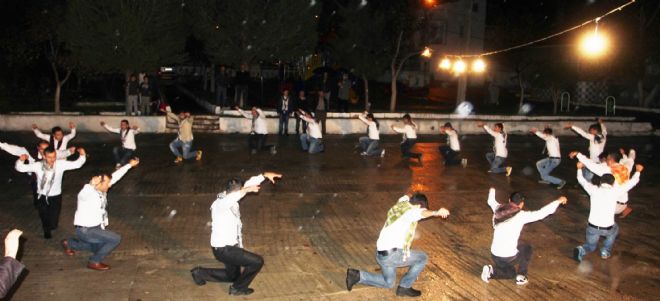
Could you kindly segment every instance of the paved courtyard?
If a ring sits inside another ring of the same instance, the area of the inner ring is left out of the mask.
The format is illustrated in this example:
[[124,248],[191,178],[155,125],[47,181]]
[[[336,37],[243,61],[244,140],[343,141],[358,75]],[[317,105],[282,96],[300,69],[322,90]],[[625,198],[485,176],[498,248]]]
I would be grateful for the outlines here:
[[[443,138],[424,135],[416,148],[424,154],[424,164],[402,162],[399,156],[398,136],[385,136],[384,143],[387,153],[385,158],[363,158],[353,151],[357,136],[337,136],[326,139],[326,152],[315,156],[300,152],[295,135],[279,138],[272,136],[268,139],[278,145],[278,154],[248,155],[245,135],[196,134],[196,145],[205,151],[203,161],[175,165],[167,147],[174,134],[136,136],[141,163],[112,188],[109,194],[110,228],[123,236],[122,244],[105,260],[113,268],[102,273],[85,268],[88,254],[79,253],[72,257],[65,256],[58,242],[74,232],[72,223],[77,193],[93,174],[112,171],[111,148],[119,142],[116,135],[82,133],[71,144],[87,148],[90,157],[82,169],[65,173],[63,208],[59,228],[48,242],[41,237],[40,222],[34,209],[26,177],[13,170],[14,158],[5,153],[0,154],[0,234],[14,227],[25,230],[21,258],[29,271],[15,291],[13,300],[395,300],[394,291],[357,285],[350,294],[344,287],[345,270],[349,266],[375,271],[378,267],[374,259],[375,243],[389,207],[405,192],[422,191],[429,196],[432,208],[446,207],[452,212],[448,220],[434,219],[420,223],[413,247],[428,252],[429,262],[414,287],[423,290],[422,300],[658,300],[660,293],[660,208],[658,204],[660,167],[657,155],[660,148],[660,139],[652,137],[609,137],[608,149],[633,146],[639,150],[638,161],[647,166],[640,185],[629,194],[634,212],[625,220],[618,220],[621,230],[612,259],[603,260],[593,253],[579,266],[571,257],[573,247],[583,242],[589,205],[587,199],[576,186],[574,162],[565,158],[556,173],[570,182],[562,191],[540,184],[533,163],[541,157],[542,141],[532,136],[509,137],[510,162],[514,169],[512,177],[487,174],[484,153],[491,149],[491,138],[484,135],[463,137],[463,156],[469,159],[467,168],[442,166],[437,150]],[[265,266],[251,286],[257,291],[248,297],[234,298],[227,295],[229,284],[208,284],[199,288],[192,282],[189,271],[193,266],[220,266],[210,251],[210,205],[228,177],[247,177],[269,170],[284,173],[284,178],[275,185],[264,184],[261,193],[245,197],[241,204],[245,247],[265,257]],[[498,201],[503,202],[512,190],[522,190],[528,195],[527,209],[537,209],[564,193],[570,202],[544,221],[528,225],[520,238],[533,244],[534,250],[527,286],[517,287],[513,281],[492,280],[488,285],[479,279],[482,264],[490,263],[491,215],[486,199],[489,186],[498,188]],[[2,133],[2,141],[31,146],[37,138],[27,133]],[[586,152],[587,141],[574,137],[560,138],[564,156],[573,148]]]

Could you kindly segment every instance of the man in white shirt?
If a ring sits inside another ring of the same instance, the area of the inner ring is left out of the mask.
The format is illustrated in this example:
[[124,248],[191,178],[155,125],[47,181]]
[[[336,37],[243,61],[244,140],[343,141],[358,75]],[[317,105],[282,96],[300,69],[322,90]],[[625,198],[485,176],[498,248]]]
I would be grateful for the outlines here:
[[[37,161],[43,160],[44,153],[43,155],[44,150],[50,146],[48,141],[42,139],[33,150],[33,152],[28,151],[28,149],[24,147],[3,142],[0,142],[0,149],[1,149],[14,156],[19,157],[25,153],[28,157],[27,159],[30,164]],[[68,149],[62,150],[56,150],[56,157],[58,160],[67,158],[75,153],[75,147],[69,147]]]
[[[597,123],[589,125],[588,132],[586,132],[579,127],[568,124],[565,127],[565,129],[570,129],[589,141],[589,157],[594,163],[598,163],[600,161],[599,157],[604,151],[606,143],[607,137],[607,129],[602,118],[598,118]],[[589,169],[583,169],[584,175],[587,180],[591,181],[594,175]]]
[[396,296],[405,296],[416,297],[421,295],[421,291],[412,288],[413,284],[426,265],[428,257],[424,251],[412,250],[411,246],[413,242],[418,221],[426,218],[439,216],[446,219],[450,213],[445,207],[435,211],[428,210],[428,201],[425,195],[420,193],[415,193],[410,197],[406,195],[400,198],[395,206],[389,209],[386,222],[380,233],[377,243],[377,249],[376,260],[381,267],[382,273],[372,273],[349,268],[347,272],[346,282],[347,290],[351,291],[356,283],[384,288],[393,288],[396,281],[397,267],[410,267],[400,281],[396,292]]
[[62,240],[62,245],[66,255],[73,256],[76,251],[88,251],[93,253],[89,259],[87,268],[101,271],[110,269],[110,266],[102,262],[104,258],[110,254],[119,244],[122,236],[105,228],[109,225],[108,215],[106,210],[107,204],[107,191],[116,183],[132,168],[139,164],[138,159],[131,159],[129,163],[116,170],[112,175],[104,174],[92,177],[89,183],[85,185],[78,194],[77,207],[74,218],[74,225],[76,229],[76,236],[68,239]]
[[250,134],[248,140],[249,147],[252,154],[256,154],[258,150],[264,150],[271,151],[271,153],[274,153],[275,149],[273,145],[266,145],[267,134],[268,134],[266,117],[264,113],[260,108],[256,107],[252,107],[251,112],[246,112],[239,108],[241,107],[236,106],[235,109],[244,117],[252,121]]
[[228,181],[226,190],[218,195],[211,207],[212,221],[211,246],[214,257],[225,265],[225,269],[196,267],[191,270],[193,281],[198,285],[203,285],[207,282],[232,282],[229,291],[229,295],[248,295],[254,292],[249,286],[262,267],[264,262],[261,256],[243,249],[242,232],[242,223],[240,215],[239,201],[248,193],[260,191],[260,183],[267,179],[274,184],[276,179],[282,178],[281,174],[266,172],[260,175],[252,177],[244,183],[239,179],[235,178]]
[[51,147],[57,150],[67,150],[69,141],[76,137],[76,127],[73,122],[69,122],[69,127],[71,131],[68,135],[64,135],[61,127],[57,126],[52,128],[50,136],[41,132],[36,124],[32,124],[33,131],[37,137],[43,140],[49,141]]
[[556,189],[561,189],[566,185],[566,181],[550,175],[551,172],[560,164],[561,160],[560,144],[558,138],[554,136],[551,128],[547,127],[542,132],[534,128],[529,131],[545,141],[544,153],[547,153],[548,157],[540,160],[536,162],[536,167],[541,177],[540,184],[551,184],[558,185]]
[[303,121],[307,122],[308,127],[307,132],[300,135],[301,146],[303,151],[307,152],[311,154],[319,153],[324,151],[324,145],[322,141],[322,131],[319,123],[311,114],[304,111],[301,108],[298,113],[300,117]]
[[[525,199],[524,195],[518,192],[512,193],[508,203],[502,204],[498,203],[495,197],[496,189],[490,188],[487,202],[494,214],[492,220],[494,230],[493,239],[491,246],[491,253],[493,262],[495,266],[489,265],[484,265],[482,270],[481,279],[488,283],[490,279],[515,279],[517,285],[523,285],[528,282],[527,275],[528,266],[531,260],[532,248],[529,244],[519,242],[520,234],[525,224],[535,222],[543,219],[549,215],[554,213],[560,204],[566,205],[567,201],[567,197],[562,196],[537,211],[522,211],[525,204]],[[514,267],[518,264],[518,270]]]
[[420,164],[422,161],[422,154],[412,152],[411,150],[416,143],[417,139],[416,130],[417,126],[412,120],[410,114],[405,114],[402,119],[404,125],[401,127],[393,125],[392,124],[391,128],[394,132],[403,134],[403,139],[400,145],[400,149],[402,153],[402,157],[406,160],[410,158],[416,158]]
[[619,228],[614,219],[617,201],[621,195],[627,192],[635,186],[639,181],[640,175],[644,168],[643,166],[639,164],[635,166],[637,172],[633,176],[630,180],[620,185],[615,185],[615,177],[611,174],[602,174],[599,186],[593,185],[584,178],[582,170],[585,165],[581,162],[577,162],[577,177],[578,181],[590,196],[590,211],[588,219],[588,224],[586,228],[586,240],[584,244],[574,249],[573,258],[580,263],[587,253],[594,251],[597,247],[600,236],[606,237],[600,252],[601,259],[608,259],[611,255],[612,248],[619,231]]
[[113,133],[119,134],[121,139],[121,146],[115,146],[113,149],[113,154],[117,169],[129,162],[129,160],[136,150],[135,135],[139,133],[139,128],[136,126],[130,127],[129,121],[124,119],[120,123],[120,128],[114,128],[108,125],[102,120],[99,124],[107,130]]
[[49,239],[52,237],[51,231],[57,229],[59,221],[59,217],[61,209],[62,193],[61,189],[63,173],[66,171],[80,168],[86,162],[86,151],[81,148],[77,149],[80,155],[76,161],[57,160],[56,151],[50,147],[44,151],[44,160],[27,164],[23,163],[29,158],[27,154],[22,154],[16,162],[15,167],[18,172],[26,173],[30,172],[35,174],[37,188],[34,194],[34,204],[39,213],[44,233],[44,238]]
[[360,149],[362,150],[361,155],[366,156],[374,156],[379,155],[384,158],[385,150],[380,148],[379,143],[379,124],[373,114],[366,111],[364,113],[357,116],[361,121],[367,125],[367,137],[360,137],[358,141]]
[[493,129],[491,129],[486,125],[482,122],[478,123],[478,127],[482,127],[486,132],[494,138],[493,152],[486,153],[486,158],[488,161],[490,166],[489,173],[506,173],[507,176],[510,176],[512,170],[512,166],[501,167],[505,162],[508,156],[507,143],[507,134],[504,130],[503,123],[496,123]]
[[447,134],[447,144],[440,146],[440,151],[443,156],[444,160],[444,165],[448,166],[461,164],[465,166],[467,163],[467,159],[463,159],[459,158],[461,149],[460,146],[458,134],[450,122],[446,122],[440,129],[440,134]]

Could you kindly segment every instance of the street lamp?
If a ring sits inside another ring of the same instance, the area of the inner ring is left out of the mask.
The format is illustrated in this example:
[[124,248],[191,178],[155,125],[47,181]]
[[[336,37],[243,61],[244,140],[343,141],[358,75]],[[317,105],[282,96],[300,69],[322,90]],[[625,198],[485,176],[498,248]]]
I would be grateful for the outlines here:
[[467,67],[467,66],[463,60],[462,59],[458,59],[453,65],[453,69],[452,67],[453,72],[457,75],[461,75],[462,74],[466,71]]
[[475,73],[481,73],[485,72],[486,68],[486,65],[484,61],[480,58],[479,58],[474,61],[473,60],[471,71]]
[[444,70],[448,70],[451,69],[451,61],[447,58],[443,58],[439,64],[439,68]]
[[425,57],[426,58],[430,58],[432,54],[432,52],[430,48],[429,47],[425,47],[421,54],[421,56]]
[[598,18],[595,24],[596,24],[593,32],[589,32],[582,36],[579,46],[580,51],[585,57],[590,58],[599,58],[606,54],[609,46],[609,41],[608,37],[601,32],[598,31]]

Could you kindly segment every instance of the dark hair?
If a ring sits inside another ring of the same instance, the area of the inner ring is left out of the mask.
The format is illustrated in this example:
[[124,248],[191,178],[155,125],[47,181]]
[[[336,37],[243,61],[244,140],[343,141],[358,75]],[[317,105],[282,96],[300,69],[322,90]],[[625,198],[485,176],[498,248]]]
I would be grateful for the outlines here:
[[42,140],[38,142],[37,145],[45,144],[50,145],[50,142],[46,140]]
[[450,122],[446,122],[444,125],[444,127],[453,129],[453,127],[451,123]]
[[611,174],[603,174],[601,177],[600,182],[601,186],[603,184],[613,185],[615,181],[615,179],[613,175]]
[[591,180],[591,183],[596,186],[600,186],[601,182],[601,177],[596,175],[595,174]]
[[617,162],[621,159],[621,155],[619,153],[615,152],[611,152],[607,154],[608,159],[611,158],[613,160]]
[[495,123],[495,125],[493,126],[498,127],[502,130],[504,130],[504,128],[503,123]]
[[226,193],[229,193],[240,190],[243,186],[243,182],[241,179],[235,178],[233,178],[229,180],[226,185]]
[[55,153],[56,150],[55,149],[52,145],[48,145],[50,146],[48,147],[44,150],[44,154]]
[[409,121],[411,120],[411,116],[407,113],[405,114],[404,114],[402,118],[405,120],[409,120]]
[[599,161],[602,161],[607,159],[608,154],[605,152],[603,152],[598,155]]
[[510,196],[509,201],[517,205],[519,205],[526,200],[526,197],[520,192],[513,192]]
[[371,119],[376,123],[377,128],[379,128],[379,123],[377,119],[376,119],[372,113],[368,113],[366,116]]
[[124,123],[129,124],[130,124],[128,120],[127,119],[123,119],[119,122],[122,123],[126,122]]
[[414,205],[420,205],[420,207],[427,209],[428,209],[428,200],[426,196],[424,194],[415,192],[410,198],[410,200],[409,202]]
[[594,135],[594,142],[598,144],[600,144],[602,141],[603,137],[601,133],[602,133],[602,128],[600,124],[596,123],[595,124],[591,124],[589,127],[589,131],[593,130],[597,131],[598,134]]
[[546,127],[543,131],[544,134],[551,135],[553,134],[553,130],[549,127]]
[[57,132],[61,132],[63,131],[61,127],[57,126],[56,126],[51,129],[51,133],[53,134]]

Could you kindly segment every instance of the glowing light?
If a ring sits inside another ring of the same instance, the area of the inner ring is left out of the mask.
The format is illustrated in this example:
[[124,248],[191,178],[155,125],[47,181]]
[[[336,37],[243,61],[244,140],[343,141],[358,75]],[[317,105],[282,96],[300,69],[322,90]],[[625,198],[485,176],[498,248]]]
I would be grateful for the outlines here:
[[453,64],[452,71],[457,74],[461,74],[465,72],[467,68],[466,64],[465,63],[463,60],[459,59]]
[[609,41],[606,35],[598,31],[598,23],[596,23],[596,26],[593,32],[586,33],[582,38],[580,42],[580,50],[585,57],[590,58],[597,58],[601,57],[606,54],[609,46]]
[[480,58],[479,58],[472,62],[472,72],[479,73],[481,73],[485,72],[486,68],[486,63]]
[[431,54],[431,49],[429,47],[425,47],[421,54],[421,56],[428,58],[431,57],[432,53]]
[[433,7],[437,4],[436,1],[437,0],[425,0],[423,1],[426,7]]
[[447,70],[451,69],[451,61],[447,58],[443,58],[440,63],[439,66],[440,69]]

